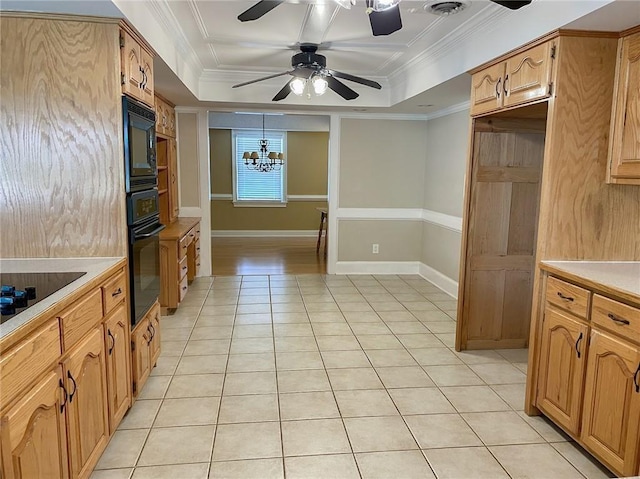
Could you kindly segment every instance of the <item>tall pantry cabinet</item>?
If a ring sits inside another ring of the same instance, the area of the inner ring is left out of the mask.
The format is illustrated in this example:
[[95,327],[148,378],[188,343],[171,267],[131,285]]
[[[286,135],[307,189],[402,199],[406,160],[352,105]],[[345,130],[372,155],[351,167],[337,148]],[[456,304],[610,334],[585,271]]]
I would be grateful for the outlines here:
[[635,244],[640,224],[640,189],[606,184],[608,139],[614,84],[618,35],[600,32],[558,31],[522,47],[473,71],[471,103],[472,126],[466,182],[458,302],[456,345],[457,350],[526,347],[530,342],[530,318],[537,313],[540,273],[536,263],[543,259],[640,260]]

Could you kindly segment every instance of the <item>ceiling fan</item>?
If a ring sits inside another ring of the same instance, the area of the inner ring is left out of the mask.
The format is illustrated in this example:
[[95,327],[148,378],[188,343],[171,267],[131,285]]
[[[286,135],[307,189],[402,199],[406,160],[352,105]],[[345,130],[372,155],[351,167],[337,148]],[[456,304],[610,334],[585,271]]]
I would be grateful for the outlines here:
[[[365,0],[367,13],[370,21],[373,36],[388,35],[402,29],[402,23],[399,6],[400,0]],[[238,16],[238,20],[242,22],[257,20],[287,0],[261,0]],[[447,14],[458,11],[463,5],[463,1],[449,0],[435,1],[428,2],[432,10],[440,14]],[[489,0],[492,2],[515,11],[529,4],[533,0]],[[341,7],[348,8],[355,4],[355,0],[335,0]]]
[[338,79],[346,80],[373,88],[378,89],[382,88],[380,84],[374,81],[327,68],[325,56],[317,53],[318,45],[307,43],[299,45],[301,52],[293,55],[291,62],[293,69],[283,72],[234,85],[233,89],[281,76],[290,75],[295,78],[289,82],[273,97],[272,101],[279,101],[285,99],[292,91],[298,95],[303,95],[306,89],[309,98],[311,94],[309,88],[312,87],[316,95],[322,95],[328,87],[346,100],[352,100],[358,97],[358,93]]

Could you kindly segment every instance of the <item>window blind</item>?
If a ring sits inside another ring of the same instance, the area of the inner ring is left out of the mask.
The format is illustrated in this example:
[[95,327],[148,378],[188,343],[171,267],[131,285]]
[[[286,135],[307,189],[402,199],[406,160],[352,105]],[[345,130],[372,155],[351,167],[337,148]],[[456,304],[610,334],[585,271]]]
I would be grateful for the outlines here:
[[[235,201],[276,202],[285,202],[285,196],[284,186],[286,181],[286,170],[285,166],[269,172],[261,172],[247,168],[242,157],[244,152],[259,151],[259,141],[262,137],[262,130],[235,132],[235,187]],[[265,131],[265,137],[269,142],[269,151],[284,152],[286,158],[285,145],[285,132],[271,132]]]

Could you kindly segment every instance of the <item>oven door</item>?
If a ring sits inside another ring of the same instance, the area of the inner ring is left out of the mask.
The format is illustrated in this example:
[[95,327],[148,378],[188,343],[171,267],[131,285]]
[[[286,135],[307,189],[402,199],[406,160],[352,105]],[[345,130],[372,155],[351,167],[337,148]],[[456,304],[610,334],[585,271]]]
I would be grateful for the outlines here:
[[131,301],[133,327],[140,321],[159,297],[161,285],[160,276],[160,265],[159,234],[165,227],[156,219],[142,225],[130,228],[129,233],[130,238],[129,253],[130,280],[133,292]]

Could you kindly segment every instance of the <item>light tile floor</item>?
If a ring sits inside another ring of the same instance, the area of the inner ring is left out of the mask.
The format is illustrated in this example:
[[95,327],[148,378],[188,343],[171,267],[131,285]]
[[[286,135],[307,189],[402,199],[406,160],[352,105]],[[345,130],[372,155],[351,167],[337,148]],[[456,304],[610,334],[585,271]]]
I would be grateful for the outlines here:
[[184,302],[174,315],[162,318],[162,354],[144,390],[121,424],[93,474],[93,479],[314,478],[589,478],[613,477],[544,418],[526,416],[523,411],[527,351],[521,350],[454,352],[456,301],[418,276],[373,276],[273,275],[202,278],[194,281]]

